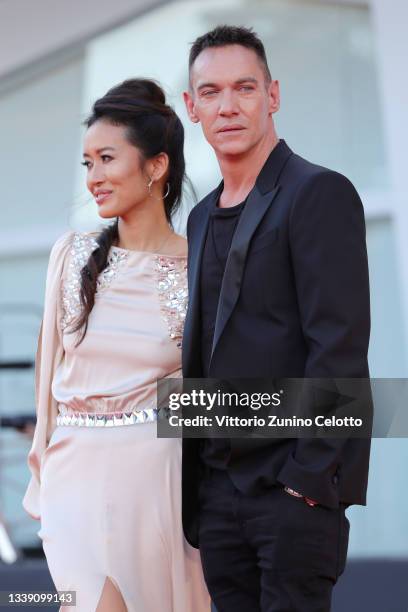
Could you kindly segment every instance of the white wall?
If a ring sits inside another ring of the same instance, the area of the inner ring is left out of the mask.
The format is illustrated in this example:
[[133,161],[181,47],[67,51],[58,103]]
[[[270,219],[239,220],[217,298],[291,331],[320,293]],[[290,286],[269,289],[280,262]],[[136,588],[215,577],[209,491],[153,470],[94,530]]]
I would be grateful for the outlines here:
[[67,225],[71,214],[77,145],[80,134],[80,104],[83,79],[83,57],[79,56],[45,73],[39,78],[27,81],[14,90],[8,90],[0,96],[0,130],[1,136],[0,165],[2,172],[1,222],[0,231],[0,265],[2,256],[40,251],[47,255],[50,244]]
[[[0,360],[34,359],[42,311],[46,271],[50,246],[57,236],[67,229],[73,200],[75,156],[80,132],[80,98],[83,79],[81,55],[44,72],[41,76],[24,82],[14,89],[0,90],[0,128],[1,138],[0,157],[1,179],[0,275]],[[26,458],[31,441],[12,431],[0,430],[0,505],[2,512],[10,522],[13,536],[17,544],[26,544],[34,539],[39,525],[27,517],[20,503],[28,477]],[[1,370],[0,383],[0,415],[34,414],[34,370],[22,370],[15,372]]]

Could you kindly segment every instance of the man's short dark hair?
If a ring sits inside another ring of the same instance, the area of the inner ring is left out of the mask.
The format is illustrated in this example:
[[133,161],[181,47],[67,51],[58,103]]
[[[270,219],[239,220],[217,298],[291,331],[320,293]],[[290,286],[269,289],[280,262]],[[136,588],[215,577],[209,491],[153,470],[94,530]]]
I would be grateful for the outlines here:
[[256,33],[252,29],[241,26],[235,26],[221,25],[199,37],[194,41],[190,50],[189,59],[189,73],[199,54],[206,49],[211,48],[223,47],[230,45],[240,45],[254,51],[262,64],[264,69],[266,81],[269,82],[271,79],[271,74],[268,65],[264,45]]

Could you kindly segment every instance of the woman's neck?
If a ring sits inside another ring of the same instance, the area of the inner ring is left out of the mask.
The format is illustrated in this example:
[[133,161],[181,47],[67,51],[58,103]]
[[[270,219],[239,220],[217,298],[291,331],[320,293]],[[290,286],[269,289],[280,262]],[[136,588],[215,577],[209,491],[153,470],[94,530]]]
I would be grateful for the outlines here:
[[[118,233],[119,237],[117,246],[130,250],[141,251],[160,252],[162,247],[168,242],[174,233],[166,217],[163,207],[157,209],[154,205],[138,209],[130,214],[119,218],[118,225]],[[148,205],[153,203],[148,201]]]

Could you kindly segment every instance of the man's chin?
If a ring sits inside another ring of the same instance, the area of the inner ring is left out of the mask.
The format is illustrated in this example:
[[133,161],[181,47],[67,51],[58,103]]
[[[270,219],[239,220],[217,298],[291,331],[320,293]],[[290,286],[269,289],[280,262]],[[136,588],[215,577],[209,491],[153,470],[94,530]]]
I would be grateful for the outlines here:
[[214,147],[216,154],[225,157],[233,157],[237,156],[238,157],[244,155],[250,148],[247,143],[227,143],[220,145],[219,143]]

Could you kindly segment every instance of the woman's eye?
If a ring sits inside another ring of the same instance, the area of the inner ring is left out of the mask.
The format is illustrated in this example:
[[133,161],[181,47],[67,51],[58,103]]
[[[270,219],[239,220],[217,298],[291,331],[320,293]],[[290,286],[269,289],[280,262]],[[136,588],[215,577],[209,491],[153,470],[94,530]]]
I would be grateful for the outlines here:
[[88,161],[84,161],[80,163],[82,164],[80,165],[82,165],[88,168],[88,170],[90,166],[90,162]]
[[111,156],[107,155],[102,155],[101,158],[104,163],[106,162],[104,161],[109,161],[113,159]]

